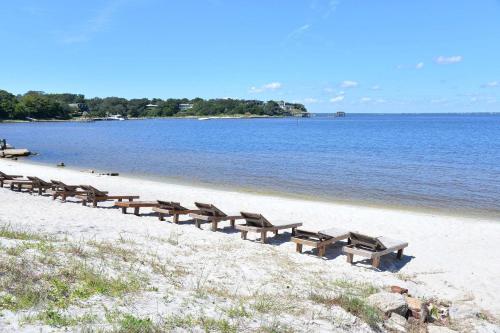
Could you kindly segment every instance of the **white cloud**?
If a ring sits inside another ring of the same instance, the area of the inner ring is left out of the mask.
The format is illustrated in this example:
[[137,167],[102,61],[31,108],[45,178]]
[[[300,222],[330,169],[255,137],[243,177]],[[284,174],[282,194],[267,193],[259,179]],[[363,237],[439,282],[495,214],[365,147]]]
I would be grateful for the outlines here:
[[492,81],[487,83],[486,83],[482,85],[481,86],[481,87],[486,88],[491,88],[498,87],[500,86],[500,82],[498,81]]
[[375,101],[375,102],[381,104],[386,103],[386,100],[381,98],[380,98],[376,100]]
[[298,37],[311,28],[311,25],[309,24],[305,24],[297,28],[291,32],[287,35],[287,39],[291,39],[296,38]]
[[420,62],[416,64],[415,67],[417,69],[422,69],[424,67],[424,63],[422,62]]
[[330,102],[334,103],[338,103],[343,101],[345,97],[344,95],[339,95],[337,96],[336,96],[330,99]]
[[315,98],[305,98],[304,101],[304,103],[312,104],[320,102],[319,101],[319,100]]
[[360,100],[361,103],[367,103],[373,100],[371,99],[373,98],[367,97],[362,97]]
[[373,85],[371,88],[371,90],[379,90],[382,88],[378,85]]
[[270,82],[272,83],[265,84],[259,87],[252,86],[250,89],[250,92],[253,93],[260,93],[266,91],[274,91],[281,88],[282,86],[283,85],[279,82]]
[[345,88],[351,88],[356,87],[360,84],[357,81],[347,80],[340,82],[340,87]]
[[442,65],[459,63],[460,62],[463,60],[463,57],[459,55],[455,56],[440,56],[435,59],[435,62],[438,64]]
[[61,41],[66,44],[70,44],[89,41],[93,35],[103,31],[106,27],[111,21],[115,13],[122,4],[123,0],[114,0],[106,3],[107,4],[95,13],[97,14],[87,20],[88,21],[83,20],[83,24],[78,30],[67,32]]
[[327,9],[324,13],[323,17],[326,18],[330,16],[330,15],[336,11],[337,7],[340,3],[340,1],[338,0],[331,0],[329,1],[328,2]]

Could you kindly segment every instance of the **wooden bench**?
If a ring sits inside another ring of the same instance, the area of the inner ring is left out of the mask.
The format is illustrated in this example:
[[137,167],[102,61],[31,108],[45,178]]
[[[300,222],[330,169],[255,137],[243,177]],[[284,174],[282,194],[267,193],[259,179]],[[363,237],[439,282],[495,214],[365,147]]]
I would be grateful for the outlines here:
[[403,251],[408,245],[408,243],[403,241],[393,239],[386,237],[372,237],[357,233],[351,232],[349,236],[350,244],[343,247],[343,251],[347,256],[347,262],[353,264],[353,258],[355,254],[366,258],[371,259],[373,267],[377,268],[379,266],[381,257],[391,253],[397,251],[397,259],[402,259]]
[[313,232],[300,229],[297,229],[294,236],[290,239],[296,244],[296,251],[301,253],[303,249],[303,245],[312,247],[317,250],[319,257],[323,257],[326,251],[326,247],[333,244],[338,241],[348,238],[350,233],[347,230],[335,228],[331,228],[317,232]]
[[82,205],[86,206],[88,202],[92,202],[92,207],[97,207],[98,202],[110,201],[117,200],[118,202],[122,202],[124,200],[132,201],[140,198],[139,196],[129,195],[108,195],[109,192],[101,191],[89,185],[79,185],[85,191],[85,195],[77,195],[76,197],[82,200]]
[[239,215],[228,215],[220,210],[215,206],[211,204],[207,204],[195,202],[196,207],[198,208],[198,212],[188,214],[194,219],[196,227],[201,228],[201,223],[211,223],[211,231],[216,231],[218,227],[218,223],[225,221],[230,221],[230,226],[234,228],[235,224],[235,220],[243,218]]
[[157,206],[153,208],[153,211],[157,213],[160,221],[164,221],[166,216],[173,216],[173,223],[177,224],[179,221],[179,216],[182,215],[195,214],[201,212],[197,209],[189,209],[181,205],[177,202],[167,201],[163,201],[157,200]]
[[133,208],[134,210],[134,215],[139,216],[140,214],[139,215],[140,208],[156,207],[159,205],[157,201],[117,201],[113,206],[121,208],[122,213],[125,214],[127,213],[127,208]]
[[251,213],[245,212],[241,212],[241,216],[246,220],[246,224],[239,224],[234,227],[241,232],[241,238],[246,240],[248,232],[255,232],[261,234],[261,242],[266,244],[267,238],[267,232],[273,232],[276,236],[279,230],[292,229],[292,236],[295,235],[296,229],[302,225],[302,223],[296,223],[274,224],[270,222],[260,214]]
[[51,180],[53,186],[52,199],[54,200],[58,197],[60,196],[62,201],[65,202],[67,197],[74,197],[80,195],[86,195],[87,192],[83,190],[80,190],[80,185],[68,185],[60,181],[55,180]]
[[9,175],[4,173],[0,171],[0,187],[3,187],[5,182],[8,181],[16,180],[23,177],[22,175]]

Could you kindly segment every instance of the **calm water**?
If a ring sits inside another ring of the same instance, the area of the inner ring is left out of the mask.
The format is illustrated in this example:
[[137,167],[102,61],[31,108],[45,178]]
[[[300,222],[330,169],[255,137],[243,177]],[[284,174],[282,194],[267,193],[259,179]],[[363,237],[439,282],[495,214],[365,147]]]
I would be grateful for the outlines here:
[[344,200],[386,205],[399,205],[420,208],[430,208],[500,217],[500,115],[353,115],[345,118],[277,119],[214,120],[206,121],[174,119],[112,122],[0,124],[0,135],[16,146],[28,148],[40,154],[31,160],[53,164],[62,161],[71,166],[174,179],[180,181],[318,197],[331,200]]

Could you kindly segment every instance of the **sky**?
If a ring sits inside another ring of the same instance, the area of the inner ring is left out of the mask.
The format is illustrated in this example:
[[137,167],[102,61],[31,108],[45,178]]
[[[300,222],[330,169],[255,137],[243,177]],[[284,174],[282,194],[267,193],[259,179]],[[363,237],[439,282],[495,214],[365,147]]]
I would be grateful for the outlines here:
[[233,98],[288,101],[302,103],[312,112],[365,112],[369,113],[440,112],[500,112],[500,0],[270,0],[262,1],[240,0],[22,0],[14,1],[0,0],[0,88],[18,94],[37,89],[49,93],[81,93],[88,97],[116,96],[130,98]]

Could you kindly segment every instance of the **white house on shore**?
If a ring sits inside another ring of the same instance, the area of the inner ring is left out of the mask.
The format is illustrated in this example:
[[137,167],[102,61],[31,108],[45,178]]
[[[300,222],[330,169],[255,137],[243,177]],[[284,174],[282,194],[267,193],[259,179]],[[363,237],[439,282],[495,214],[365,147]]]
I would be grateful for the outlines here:
[[180,103],[179,106],[179,110],[181,111],[185,111],[193,108],[193,104],[189,103]]

